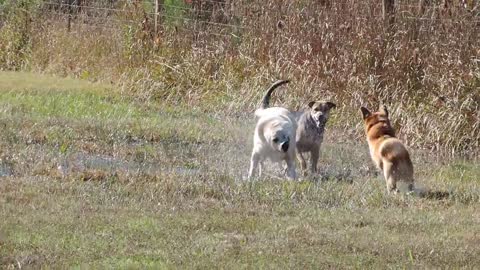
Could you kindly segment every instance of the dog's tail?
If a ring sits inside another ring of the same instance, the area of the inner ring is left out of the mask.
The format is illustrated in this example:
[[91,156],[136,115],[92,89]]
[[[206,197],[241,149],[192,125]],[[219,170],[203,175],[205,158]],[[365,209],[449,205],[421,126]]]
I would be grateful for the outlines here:
[[263,97],[260,109],[265,109],[269,107],[270,99],[271,95],[274,90],[280,86],[289,82],[291,81],[289,80],[278,80],[268,89],[264,97]]

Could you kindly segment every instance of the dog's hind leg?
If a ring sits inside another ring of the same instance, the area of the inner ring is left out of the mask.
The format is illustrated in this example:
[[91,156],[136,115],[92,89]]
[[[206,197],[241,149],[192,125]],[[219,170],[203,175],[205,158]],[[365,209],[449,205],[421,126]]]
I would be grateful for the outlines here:
[[410,193],[414,191],[415,187],[414,188],[414,183],[413,166],[410,160],[407,160],[403,165],[402,169],[401,169],[404,175],[402,177],[406,183],[407,185],[407,192]]
[[408,183],[407,188],[408,193],[410,194],[414,192],[414,185],[413,181],[412,181]]
[[[248,179],[250,179],[255,176],[255,172],[259,166],[260,161],[260,157],[258,153],[254,152],[253,151],[251,158],[250,168],[249,170]],[[260,175],[261,173],[261,164],[260,166]]]
[[307,166],[306,161],[302,153],[301,152],[297,152],[297,156],[300,162],[301,169],[304,173],[304,176],[308,175],[306,173],[306,168]]
[[396,179],[393,170],[393,163],[384,161],[383,164],[383,169],[384,175],[386,182],[387,190],[389,194],[392,192],[397,193],[398,191],[396,185]]
[[407,191],[408,193],[412,193],[413,192],[415,188],[414,186],[414,182],[413,173],[411,173],[407,172],[407,174],[404,178],[404,180],[407,185]]
[[408,192],[410,192],[414,191],[414,181],[413,179],[409,181],[407,187]]
[[317,166],[320,154],[319,147],[315,146],[316,147],[312,147],[311,152],[311,172],[312,174],[316,174],[317,172]]

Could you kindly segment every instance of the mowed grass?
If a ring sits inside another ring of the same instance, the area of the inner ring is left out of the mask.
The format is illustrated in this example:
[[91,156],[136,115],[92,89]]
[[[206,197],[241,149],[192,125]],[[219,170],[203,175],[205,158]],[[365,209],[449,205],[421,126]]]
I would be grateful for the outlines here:
[[70,79],[61,79],[37,74],[1,72],[0,78],[0,268],[5,269],[50,267],[55,268],[207,268],[382,268],[477,268],[480,262],[480,166],[477,160],[447,159],[412,149],[421,196],[387,195],[383,181],[371,165],[364,140],[348,136],[333,127],[329,128],[322,152],[320,177],[296,182],[284,181],[278,171],[270,168],[265,178],[250,182],[244,181],[248,166],[254,120],[248,111],[244,117],[230,116],[223,111],[216,114],[206,114],[199,108],[140,102],[122,96],[111,86]]

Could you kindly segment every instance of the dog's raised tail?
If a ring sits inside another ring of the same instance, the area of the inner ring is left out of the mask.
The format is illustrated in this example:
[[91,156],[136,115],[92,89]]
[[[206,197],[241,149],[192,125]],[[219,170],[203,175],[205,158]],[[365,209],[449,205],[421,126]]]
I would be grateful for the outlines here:
[[277,81],[271,85],[271,86],[267,91],[264,97],[263,97],[260,109],[265,109],[269,107],[270,102],[270,98],[273,91],[277,88],[282,85],[290,82],[290,80],[279,80]]

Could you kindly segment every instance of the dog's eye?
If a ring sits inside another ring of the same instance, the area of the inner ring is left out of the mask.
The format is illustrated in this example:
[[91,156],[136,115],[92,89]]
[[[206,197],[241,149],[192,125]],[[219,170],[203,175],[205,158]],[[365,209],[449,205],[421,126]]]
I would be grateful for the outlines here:
[[274,138],[272,141],[275,143],[276,143],[280,140],[278,138]]

